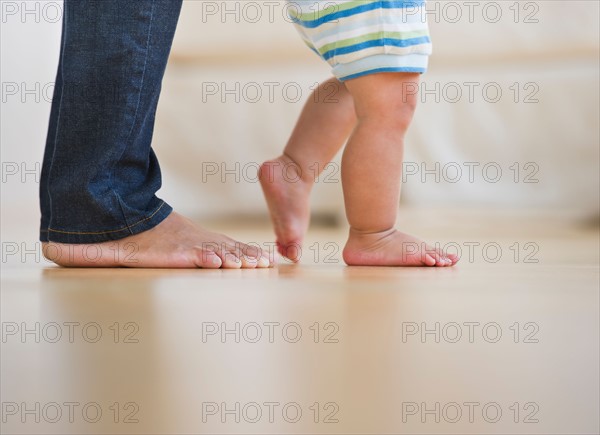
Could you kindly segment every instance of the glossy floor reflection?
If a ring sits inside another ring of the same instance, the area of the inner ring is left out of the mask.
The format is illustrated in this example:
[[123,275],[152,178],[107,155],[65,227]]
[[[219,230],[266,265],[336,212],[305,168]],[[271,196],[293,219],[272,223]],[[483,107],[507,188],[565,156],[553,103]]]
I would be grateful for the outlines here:
[[[598,433],[598,229],[522,216],[499,219],[478,215],[464,218],[451,237],[442,237],[445,230],[421,218],[413,229],[474,249],[456,268],[436,269],[353,268],[342,265],[336,247],[343,243],[344,231],[320,230],[311,232],[302,265],[283,264],[271,270],[215,271],[60,269],[43,262],[4,263],[2,273],[2,433],[221,433],[225,434],[316,433]],[[234,230],[234,235],[245,240],[270,240],[268,229]],[[501,258],[492,251],[500,246]]]

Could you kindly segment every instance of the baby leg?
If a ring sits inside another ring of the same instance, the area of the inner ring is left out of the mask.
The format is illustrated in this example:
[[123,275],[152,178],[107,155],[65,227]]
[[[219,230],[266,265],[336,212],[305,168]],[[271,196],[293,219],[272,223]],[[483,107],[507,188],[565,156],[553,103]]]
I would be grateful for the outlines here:
[[344,144],[355,124],[356,118],[352,98],[345,85],[335,79],[330,79],[320,85],[306,103],[295,128],[281,156],[263,164],[260,171],[260,180],[274,226],[279,253],[293,261],[299,261],[298,253],[308,226],[310,217],[309,202],[309,195],[316,178]]
[[342,158],[342,179],[346,209],[350,227],[349,238],[343,252],[344,261],[350,265],[407,266],[447,266],[455,264],[458,258],[434,249],[418,239],[395,229],[399,201],[404,141],[405,134],[413,116],[417,100],[415,94],[407,95],[407,85],[419,81],[419,73],[380,73],[367,75],[345,82],[353,98],[358,120],[357,125],[348,142]]

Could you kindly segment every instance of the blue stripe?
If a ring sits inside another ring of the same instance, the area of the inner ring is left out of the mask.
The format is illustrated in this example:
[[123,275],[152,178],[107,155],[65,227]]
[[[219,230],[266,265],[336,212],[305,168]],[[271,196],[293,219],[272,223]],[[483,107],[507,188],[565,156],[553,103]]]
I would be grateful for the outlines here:
[[[380,14],[369,18],[365,18],[359,21],[354,22],[350,21],[341,21],[338,25],[334,26],[323,27],[322,29],[311,30],[311,39],[317,41],[329,37],[343,33],[356,30],[360,28],[370,27],[374,25],[387,25],[396,27],[407,25],[421,24],[412,30],[427,29],[427,25],[418,15],[402,18],[395,16],[392,14]],[[296,26],[295,28],[305,30],[300,27]]]
[[418,7],[424,5],[424,0],[412,0],[408,1],[402,0],[382,0],[380,1],[376,1],[350,9],[338,12],[334,12],[323,17],[313,20],[308,20],[304,21],[297,18],[291,17],[293,22],[298,25],[308,28],[314,28],[326,23],[373,10],[381,8],[384,9],[402,9],[410,7]]
[[378,46],[386,46],[405,47],[423,44],[427,44],[431,42],[429,37],[424,36],[422,37],[407,39],[396,39],[386,38],[373,40],[341,48],[336,48],[324,53],[322,56],[326,61],[333,57],[359,51],[365,49]]
[[388,67],[384,68],[373,69],[354,74],[345,77],[339,78],[340,81],[344,81],[360,77],[367,75],[378,73],[393,72],[420,73],[425,73],[427,68],[411,67]]

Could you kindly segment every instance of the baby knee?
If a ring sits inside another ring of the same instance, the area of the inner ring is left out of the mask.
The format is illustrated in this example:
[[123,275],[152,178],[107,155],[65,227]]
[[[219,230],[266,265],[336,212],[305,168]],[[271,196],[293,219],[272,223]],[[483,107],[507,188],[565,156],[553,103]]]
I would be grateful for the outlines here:
[[413,118],[416,106],[416,103],[410,102],[399,104],[391,100],[394,97],[390,97],[379,104],[370,107],[358,116],[359,121],[367,122],[377,124],[379,128],[396,131],[403,134],[408,128]]

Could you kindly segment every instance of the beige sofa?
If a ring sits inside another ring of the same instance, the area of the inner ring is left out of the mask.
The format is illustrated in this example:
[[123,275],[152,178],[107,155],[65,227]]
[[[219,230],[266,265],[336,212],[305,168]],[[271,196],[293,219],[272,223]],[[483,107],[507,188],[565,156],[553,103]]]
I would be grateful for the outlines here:
[[[597,1],[490,2],[429,2],[427,8],[434,46],[429,72],[423,76],[421,103],[407,140],[406,167],[403,201],[413,204],[544,208],[590,214],[598,211],[599,111],[599,9]],[[329,67],[306,48],[284,16],[285,2],[228,2],[185,1],[159,111],[155,144],[165,171],[164,195],[183,211],[194,215],[253,214],[266,213],[255,175],[258,162],[276,155],[281,149],[312,86],[329,76]],[[338,174],[332,165],[315,188],[314,209],[316,213],[338,215],[344,211]]]

